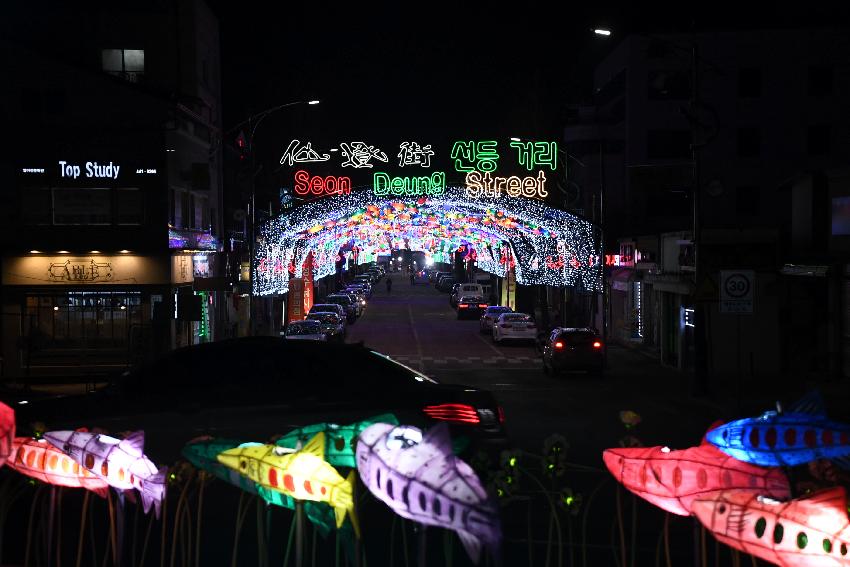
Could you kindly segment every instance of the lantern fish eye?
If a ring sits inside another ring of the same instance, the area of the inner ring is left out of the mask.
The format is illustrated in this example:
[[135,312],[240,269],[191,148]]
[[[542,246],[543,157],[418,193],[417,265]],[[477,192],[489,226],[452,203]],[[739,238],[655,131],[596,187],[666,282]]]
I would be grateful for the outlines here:
[[726,511],[726,505],[722,503],[720,503],[717,509],[719,514],[724,514]]
[[247,462],[245,459],[241,459],[239,464],[240,468],[240,469],[245,470],[247,467]]
[[422,432],[407,426],[399,426],[391,430],[387,437],[386,444],[387,448],[392,450],[407,449],[421,443],[422,439]]

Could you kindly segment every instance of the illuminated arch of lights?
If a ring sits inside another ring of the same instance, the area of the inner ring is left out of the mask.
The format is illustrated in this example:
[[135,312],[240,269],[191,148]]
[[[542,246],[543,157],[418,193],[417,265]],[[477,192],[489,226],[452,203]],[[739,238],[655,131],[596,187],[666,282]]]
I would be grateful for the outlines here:
[[303,276],[305,262],[311,252],[314,279],[336,273],[338,262],[352,258],[359,264],[375,261],[379,255],[389,255],[394,250],[422,251],[436,262],[451,262],[451,254],[458,250],[479,269],[503,277],[513,267],[517,283],[524,285],[570,286],[591,291],[600,291],[602,270],[601,235],[599,228],[581,217],[548,206],[540,200],[522,197],[470,198],[463,187],[447,187],[443,195],[376,197],[369,188],[353,190],[348,194],[310,202],[268,221],[258,229],[258,240],[252,265],[254,292],[258,295],[279,294],[288,292],[290,278]]

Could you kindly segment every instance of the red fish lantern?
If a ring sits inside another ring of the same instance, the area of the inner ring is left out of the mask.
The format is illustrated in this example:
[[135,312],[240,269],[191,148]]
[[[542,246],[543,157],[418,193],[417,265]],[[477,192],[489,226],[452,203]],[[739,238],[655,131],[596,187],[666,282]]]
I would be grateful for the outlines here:
[[764,468],[742,462],[730,457],[707,442],[703,442],[700,446],[674,451],[666,447],[642,447],[609,449],[603,452],[603,459],[610,472],[630,491],[666,511],[679,515],[690,515],[692,502],[696,499],[720,490],[736,488],[751,493],[757,493],[779,499],[790,498],[790,487],[787,479],[779,468]]
[[0,465],[1,467],[13,451],[12,445],[15,434],[15,419],[14,410],[10,407],[0,402]]
[[850,565],[850,524],[848,520],[845,488],[836,487],[814,493],[810,497],[781,502],[745,491],[735,490],[724,491],[693,501],[693,513],[719,541],[731,547],[780,566],[791,567],[812,567]]
[[13,455],[8,462],[8,466],[20,473],[48,484],[76,488],[86,488],[102,497],[106,497],[109,486],[106,481],[98,477],[81,466],[70,457],[43,439],[38,439],[23,437],[16,437],[13,442]]

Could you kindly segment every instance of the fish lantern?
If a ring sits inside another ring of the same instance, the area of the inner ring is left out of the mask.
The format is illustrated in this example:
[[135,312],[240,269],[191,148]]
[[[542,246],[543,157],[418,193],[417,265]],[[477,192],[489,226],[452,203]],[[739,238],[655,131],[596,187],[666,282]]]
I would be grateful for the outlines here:
[[498,557],[501,537],[501,529],[496,504],[489,498],[471,467],[453,454],[447,425],[443,423],[434,426],[424,434],[417,427],[379,423],[366,428],[360,435],[356,450],[358,470],[363,481],[372,494],[392,508],[397,515],[423,524],[447,528],[456,531],[471,560],[478,564],[483,544],[493,556]]
[[[223,452],[238,447],[243,442],[228,439],[205,437],[188,442],[182,449],[183,456],[199,469],[204,470],[216,477],[251,494],[259,495],[268,504],[295,510],[295,505],[294,499],[288,495],[259,486],[254,481],[219,462],[217,456]],[[332,509],[323,504],[307,502],[305,506],[305,512],[308,519],[316,526],[323,537],[327,536],[334,525],[334,517]]]
[[397,418],[392,414],[383,414],[372,418],[346,425],[340,425],[329,423],[314,424],[293,430],[275,440],[276,445],[292,449],[296,449],[304,445],[319,432],[323,432],[325,436],[324,458],[331,466],[356,468],[355,448],[359,434],[366,428],[376,423],[387,423],[398,424]]
[[144,454],[144,431],[137,431],[130,434],[123,440],[103,434],[97,434],[84,431],[66,431],[45,432],[43,436],[48,442],[68,455],[77,463],[118,490],[137,489],[142,501],[144,512],[148,513],[153,505],[157,519],[160,514],[161,505],[166,493],[166,467],[158,469]]
[[799,402],[787,413],[769,411],[757,417],[746,418],[730,422],[707,433],[707,440],[724,452],[739,460],[763,466],[796,466],[820,459],[830,459],[838,461],[846,468],[850,466],[850,426],[828,420],[826,416],[822,401],[818,395],[809,395]]
[[685,516],[690,515],[692,502],[696,499],[723,489],[739,489],[746,492],[763,494],[778,499],[790,498],[789,482],[779,468],[763,468],[736,460],[704,441],[701,445],[683,450],[671,450],[666,447],[636,447],[607,449],[603,453],[603,460],[613,476],[631,492],[670,513]]
[[708,498],[694,500],[693,514],[711,531],[717,540],[735,549],[784,567],[819,567],[849,565],[850,527],[848,520],[845,488],[836,487],[814,493],[804,498],[781,502],[745,491],[733,490],[719,492]]
[[105,481],[83,468],[69,456],[58,449],[45,440],[25,437],[16,437],[12,443],[13,450],[7,464],[12,469],[22,474],[51,485],[88,489],[101,497],[106,498],[109,486]]
[[15,417],[14,410],[0,401],[0,468],[4,464],[6,460],[11,454],[13,450],[13,442],[15,435]]
[[294,451],[281,446],[256,443],[246,443],[235,448],[224,451],[217,456],[219,462],[245,476],[262,488],[280,492],[295,499],[327,503],[333,508],[337,527],[341,527],[347,512],[358,538],[360,529],[354,511],[354,493],[355,471],[351,471],[347,478],[343,478],[324,458],[325,438],[324,432],[319,432],[300,450]]

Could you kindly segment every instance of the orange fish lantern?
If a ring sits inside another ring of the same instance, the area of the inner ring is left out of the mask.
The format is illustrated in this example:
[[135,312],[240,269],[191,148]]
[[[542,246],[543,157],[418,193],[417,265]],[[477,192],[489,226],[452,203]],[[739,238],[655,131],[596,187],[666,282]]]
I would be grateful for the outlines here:
[[609,449],[603,452],[603,459],[607,467],[617,480],[633,493],[670,513],[686,516],[691,514],[692,501],[721,490],[734,488],[782,499],[790,497],[789,481],[779,468],[763,468],[736,460],[704,441],[701,445],[683,450],[672,450],[667,447],[629,447]]
[[106,482],[82,467],[70,457],[43,439],[16,437],[13,442],[12,458],[8,459],[8,466],[20,473],[48,484],[76,488],[85,488],[102,497],[106,497],[109,486]]
[[746,491],[732,490],[719,492],[710,497],[693,501],[693,513],[713,534],[717,540],[736,549],[783,567],[818,567],[850,565],[850,524],[848,520],[846,494],[844,487],[836,487],[814,493],[808,497],[782,502]]
[[13,448],[13,441],[15,434],[15,419],[14,410],[10,407],[0,401],[0,466],[2,466],[8,457],[12,454]]

